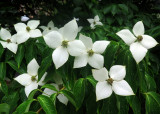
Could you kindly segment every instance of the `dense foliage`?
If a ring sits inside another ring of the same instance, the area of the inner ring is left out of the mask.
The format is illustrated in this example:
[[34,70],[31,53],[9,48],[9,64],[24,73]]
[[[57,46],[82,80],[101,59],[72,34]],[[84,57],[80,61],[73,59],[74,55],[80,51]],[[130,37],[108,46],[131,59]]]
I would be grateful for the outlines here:
[[[160,65],[160,54],[159,50],[160,48],[159,43],[156,47],[149,49],[144,59],[137,64],[130,51],[128,46],[116,33],[123,29],[129,29],[131,32],[133,27],[139,20],[143,22],[145,29],[145,34],[153,37],[158,42],[160,42],[160,16],[159,12],[160,10],[159,6],[160,2],[156,0],[80,0],[24,0],[14,0],[8,1],[0,2],[0,17],[1,29],[4,28],[9,30],[13,35],[17,32],[13,26],[21,21],[21,16],[26,15],[32,20],[40,20],[40,25],[38,28],[43,32],[42,26],[47,26],[48,22],[52,20],[55,27],[60,28],[75,18],[78,18],[77,22],[79,26],[83,27],[77,35],[76,39],[79,39],[80,33],[93,39],[93,42],[103,40],[111,41],[102,55],[104,56],[104,67],[109,71],[110,68],[115,65],[124,65],[126,69],[126,74],[125,79],[131,87],[135,95],[129,96],[121,96],[117,95],[113,92],[111,96],[102,100],[96,101],[96,94],[95,90],[97,82],[93,77],[92,71],[93,67],[88,64],[84,67],[80,68],[73,68],[75,56],[70,56],[67,62],[62,66],[57,69],[52,59],[52,54],[54,50],[47,45],[44,39],[44,37],[30,38],[25,42],[19,44],[16,54],[6,48],[4,48],[0,42],[0,112],[19,114],[25,113],[26,114],[38,113],[43,114],[43,113],[52,114],[56,113],[61,114],[97,114],[114,114],[118,113],[125,114],[130,113],[139,114],[143,113],[152,114],[160,114],[160,73],[159,69]],[[23,86],[14,79],[18,76],[25,73],[29,73],[27,66],[34,58],[40,66],[38,70],[38,82],[47,71],[47,74],[44,80],[46,84],[42,86],[38,86],[38,88],[32,91],[28,97],[25,95],[25,87]],[[100,20],[103,24],[103,26],[96,26],[95,29],[91,29],[90,24],[87,19],[95,17],[97,14],[100,18]],[[57,91],[50,96],[45,96],[43,92],[46,88]],[[60,101],[59,95],[65,96],[69,100],[67,105]],[[62,78],[63,84],[58,82],[59,78]],[[61,86],[57,86],[50,83],[56,83]]]

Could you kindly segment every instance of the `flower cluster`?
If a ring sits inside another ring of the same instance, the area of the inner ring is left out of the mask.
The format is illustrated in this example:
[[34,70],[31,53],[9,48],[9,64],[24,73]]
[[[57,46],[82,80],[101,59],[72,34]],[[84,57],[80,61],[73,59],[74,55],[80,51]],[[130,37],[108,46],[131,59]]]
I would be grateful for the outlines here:
[[[126,74],[126,70],[125,66],[115,65],[110,68],[109,73],[105,67],[104,69],[104,59],[103,54],[110,42],[105,40],[97,41],[93,43],[92,38],[89,37],[82,34],[79,35],[79,40],[75,38],[77,38],[79,30],[77,23],[75,19],[74,19],[69,22],[59,29],[55,27],[52,21],[49,22],[47,26],[40,26],[41,29],[43,29],[43,33],[37,28],[40,23],[39,21],[35,20],[28,21],[27,25],[23,23],[18,23],[14,25],[15,29],[17,33],[12,36],[8,30],[1,28],[0,34],[1,38],[0,43],[2,44],[3,48],[7,48],[11,51],[16,54],[17,50],[19,44],[26,42],[30,38],[34,38],[38,37],[43,36],[45,42],[49,47],[53,49],[52,58],[54,64],[56,69],[57,69],[64,65],[68,61],[69,56],[75,56],[73,68],[79,68],[84,67],[88,64],[95,69],[92,70],[93,78],[98,81],[96,88],[96,92],[97,100],[100,100],[109,97],[112,93],[113,90],[117,95],[126,96],[131,95],[135,95],[128,83],[124,79]],[[130,46],[130,50],[136,62],[139,63],[145,56],[148,50],[158,44],[152,37],[148,35],[144,35],[144,26],[141,20],[134,25],[133,30],[134,35],[127,29],[122,30],[116,33],[126,44]],[[46,84],[43,81],[47,73],[45,73],[39,82],[37,81],[39,65],[35,59],[32,59],[27,67],[27,73],[22,74],[15,78],[21,85],[25,86],[25,92],[28,97],[31,91],[38,88],[38,85],[42,85]],[[88,19],[89,22],[92,29],[95,29],[96,25],[104,25],[100,21],[98,15],[93,19]],[[68,99],[64,95],[60,94],[56,97],[60,100],[59,101],[67,105]],[[44,95],[50,95],[56,92],[49,89],[44,89]],[[52,84],[60,91],[59,85],[54,83]],[[23,17],[26,22],[29,18]]]

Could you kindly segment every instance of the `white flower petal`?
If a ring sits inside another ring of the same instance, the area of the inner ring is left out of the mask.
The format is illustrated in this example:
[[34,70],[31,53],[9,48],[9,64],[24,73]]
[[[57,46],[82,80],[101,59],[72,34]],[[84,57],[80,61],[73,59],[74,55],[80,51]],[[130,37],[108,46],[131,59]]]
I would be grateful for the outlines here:
[[119,65],[115,65],[111,67],[109,73],[110,76],[113,80],[118,81],[123,80],[126,74],[126,70],[125,66]]
[[24,15],[25,16],[21,16],[21,21],[23,21],[24,22],[29,20],[29,17],[27,17]]
[[76,20],[73,19],[73,20],[64,25],[63,32],[63,36],[65,40],[67,40],[71,41],[75,39],[77,35],[78,31],[78,26]]
[[49,27],[43,26],[39,26],[39,28],[41,28],[43,30],[47,29]]
[[47,74],[47,72],[45,72],[41,79],[38,83],[38,85],[42,86],[46,83],[44,82],[43,82]]
[[67,46],[68,51],[71,56],[78,56],[82,54],[86,51],[85,48],[86,50],[85,46],[82,41],[78,40],[73,40],[75,41],[72,41],[68,43],[68,48]]
[[4,40],[11,39],[11,35],[9,31],[5,29],[1,28],[0,35],[2,40],[3,39]]
[[57,92],[56,91],[46,88],[45,88],[43,92],[45,93],[41,94],[49,97],[53,94]]
[[68,101],[68,98],[62,94],[59,94],[57,97],[60,102],[66,105],[67,105]]
[[44,39],[47,45],[51,48],[56,48],[61,45],[62,41],[62,36],[59,32],[55,31],[53,31],[49,33],[44,36]]
[[17,34],[14,34],[11,38],[11,42],[13,43],[17,43]]
[[98,15],[97,14],[94,18],[95,21],[98,22],[100,20]]
[[124,80],[120,80],[122,81],[113,81],[112,86],[113,91],[118,95],[125,96],[134,95],[133,91],[129,84]]
[[127,29],[124,29],[116,33],[125,43],[129,45],[133,43],[136,39],[134,35]]
[[31,84],[32,80],[31,82],[31,76],[25,73],[26,74],[22,74],[18,76],[15,78],[13,79],[15,80],[21,84],[21,85],[26,86],[30,84]]
[[137,63],[138,64],[145,56],[148,50],[141,45],[140,43],[136,42],[130,45],[130,50],[133,56],[133,57]]
[[100,81],[104,81],[108,79],[109,77],[108,76],[108,72],[106,68],[105,67],[98,70],[94,69],[92,70],[92,74],[95,80]]
[[34,38],[42,36],[42,34],[40,30],[38,29],[34,29],[36,30],[30,30],[29,33],[31,38]]
[[9,44],[7,42],[1,41],[0,42],[4,49],[5,48],[7,48],[5,47]]
[[95,29],[95,24],[91,23],[93,24],[90,25],[91,29]]
[[103,68],[104,62],[104,57],[102,55],[98,54],[94,54],[91,56],[89,56],[88,61],[89,65],[93,67],[93,68],[97,68],[98,69]]
[[32,76],[36,76],[38,73],[39,66],[35,58],[31,60],[27,66],[27,70],[28,74],[30,74]]
[[38,88],[38,83],[35,81],[30,84],[31,85],[25,86],[25,93],[27,97],[29,96],[30,92],[33,92],[31,91]]
[[97,101],[98,101],[102,99],[109,98],[107,97],[111,96],[112,92],[111,85],[110,85],[105,81],[101,82],[98,82],[96,86],[96,95],[97,99],[96,97]]
[[133,32],[137,38],[139,35],[143,35],[144,33],[144,26],[142,22],[143,21],[140,21],[136,23],[133,28]]
[[100,22],[95,22],[97,23],[94,25],[98,25],[102,26],[103,24]]
[[79,56],[76,56],[74,62],[74,67],[72,68],[79,68],[83,67],[87,65],[88,57],[88,55],[87,54],[83,54]]
[[17,43],[20,44],[26,42],[29,38],[30,37],[29,33],[25,31],[20,31],[22,32],[18,32],[16,36],[17,38]]
[[66,48],[64,48],[61,46],[57,48],[56,48],[53,53],[52,56],[52,58],[56,68],[57,69],[67,62],[67,61],[69,57],[69,55]]
[[47,26],[49,28],[54,29],[54,25],[53,21],[50,21]]
[[49,30],[48,28],[44,30],[42,34],[44,35],[42,36],[44,36],[53,31],[54,30]]
[[94,19],[87,19],[87,20],[91,25],[94,21]]
[[30,20],[32,21],[28,21],[27,26],[31,27],[29,28],[32,29],[36,29],[37,27],[40,23],[40,21],[38,20]]
[[95,53],[99,53],[102,54],[105,50],[106,49],[110,42],[111,41],[97,41],[93,44],[93,48],[92,48]]
[[142,35],[143,38],[141,42],[140,42],[145,48],[149,49],[155,47],[158,43],[155,39],[148,35]]
[[7,48],[15,54],[16,54],[18,47],[18,45],[14,43],[8,43],[6,46]]
[[93,43],[91,38],[84,35],[80,34],[79,39],[83,42],[85,46],[88,50],[92,49],[92,47]]
[[16,32],[25,31],[26,31],[26,26],[27,28],[26,24],[22,23],[18,23],[14,25],[14,27],[16,31]]

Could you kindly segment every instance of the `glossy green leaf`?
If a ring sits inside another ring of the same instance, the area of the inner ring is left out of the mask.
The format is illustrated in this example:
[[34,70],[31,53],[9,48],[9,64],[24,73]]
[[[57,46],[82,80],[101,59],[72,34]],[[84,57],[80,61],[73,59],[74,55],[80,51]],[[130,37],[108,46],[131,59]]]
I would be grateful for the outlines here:
[[95,87],[96,87],[97,81],[92,77],[94,76],[87,76],[86,79]]
[[3,103],[1,104],[0,105],[0,113],[1,113],[4,114],[2,113],[9,114],[10,108],[10,107],[7,103]]
[[58,92],[58,91],[55,86],[54,86],[50,84],[46,84],[42,86],[41,89],[43,88],[47,88]]
[[2,62],[0,62],[0,80],[4,80],[4,79],[6,75],[6,63]]
[[0,83],[0,88],[5,95],[8,95],[8,87],[5,81],[1,80]]
[[0,59],[2,55],[4,51],[4,50],[3,46],[1,44],[0,42]]
[[38,96],[38,100],[39,102],[46,114],[57,114],[55,106],[51,99],[48,97],[43,95],[39,95],[41,96]]

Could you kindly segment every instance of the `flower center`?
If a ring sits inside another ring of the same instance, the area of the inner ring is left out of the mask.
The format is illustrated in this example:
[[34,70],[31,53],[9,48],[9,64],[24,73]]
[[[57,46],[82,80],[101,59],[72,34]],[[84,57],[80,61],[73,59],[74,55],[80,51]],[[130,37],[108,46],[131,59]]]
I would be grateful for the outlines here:
[[139,42],[143,40],[143,38],[140,34],[137,38],[137,42],[138,40]]
[[51,27],[50,27],[47,29],[51,30]]
[[31,31],[30,27],[27,26],[26,29],[29,33],[30,29]]
[[62,46],[66,48],[68,46],[68,42],[70,42],[65,40],[63,41],[62,42]]
[[36,81],[36,76],[32,76],[31,79],[33,82]]
[[7,39],[6,42],[9,43],[12,41],[9,39]]
[[95,53],[94,52],[92,49],[87,52],[89,56],[91,56]]
[[93,24],[97,24],[96,23],[94,20]]
[[113,81],[113,80],[114,79],[110,78],[106,81],[111,85],[112,85]]

